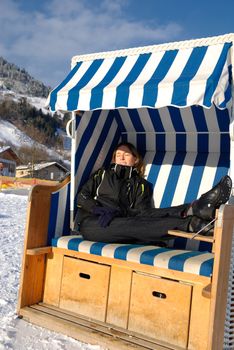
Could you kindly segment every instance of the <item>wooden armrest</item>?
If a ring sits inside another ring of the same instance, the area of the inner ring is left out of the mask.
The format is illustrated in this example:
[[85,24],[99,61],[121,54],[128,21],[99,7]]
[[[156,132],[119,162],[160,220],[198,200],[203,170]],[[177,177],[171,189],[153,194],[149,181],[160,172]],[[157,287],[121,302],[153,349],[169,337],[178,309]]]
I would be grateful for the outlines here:
[[168,234],[173,236],[182,237],[190,239],[192,238],[192,239],[201,241],[213,243],[214,241],[214,237],[212,236],[208,236],[198,235],[193,238],[191,237],[195,234],[193,233],[187,232],[176,230],[170,230],[169,229]]
[[204,287],[202,291],[202,295],[207,298],[211,298],[211,283],[209,284],[205,287]]
[[42,247],[30,249],[27,249],[26,254],[29,255],[42,255],[47,254],[52,252],[52,247],[50,246],[46,246],[48,247]]

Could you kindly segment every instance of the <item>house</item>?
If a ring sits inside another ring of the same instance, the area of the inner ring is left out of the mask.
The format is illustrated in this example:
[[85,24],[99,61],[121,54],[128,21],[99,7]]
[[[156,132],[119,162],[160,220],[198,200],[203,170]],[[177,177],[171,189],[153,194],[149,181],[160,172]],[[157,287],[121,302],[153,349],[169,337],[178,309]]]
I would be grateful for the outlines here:
[[13,149],[9,146],[4,146],[0,147],[0,175],[14,177],[16,173],[16,166],[20,165],[21,164],[21,160],[20,159]]
[[53,180],[58,181],[62,179],[69,171],[66,167],[57,162],[53,161],[55,162],[50,162],[35,164],[22,165],[17,167],[16,172],[16,176],[20,178],[20,177],[27,178],[37,178],[49,180]]

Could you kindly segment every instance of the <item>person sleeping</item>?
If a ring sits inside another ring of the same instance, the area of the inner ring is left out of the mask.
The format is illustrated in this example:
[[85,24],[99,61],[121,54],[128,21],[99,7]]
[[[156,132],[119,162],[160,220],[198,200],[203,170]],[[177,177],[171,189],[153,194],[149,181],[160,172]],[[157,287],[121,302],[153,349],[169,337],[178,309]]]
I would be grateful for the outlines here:
[[222,178],[218,184],[199,198],[191,203],[165,208],[152,208],[152,192],[150,183],[144,179],[144,165],[141,156],[135,147],[130,143],[125,142],[118,145],[114,151],[111,163],[109,167],[100,169],[94,173],[84,185],[78,194],[78,213],[75,225],[75,231],[79,231],[86,240],[109,243],[120,243],[157,244],[168,239],[168,230],[178,230],[195,233],[201,231],[201,234],[208,235],[212,234],[213,224],[216,209],[227,202],[231,194],[232,184],[231,178],[227,175]]

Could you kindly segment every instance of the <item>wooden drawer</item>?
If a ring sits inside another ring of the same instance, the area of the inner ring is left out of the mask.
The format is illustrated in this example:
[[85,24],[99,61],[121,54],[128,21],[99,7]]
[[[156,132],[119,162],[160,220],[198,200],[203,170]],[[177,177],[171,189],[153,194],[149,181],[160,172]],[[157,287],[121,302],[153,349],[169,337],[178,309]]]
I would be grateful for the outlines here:
[[86,316],[91,317],[98,320],[105,321],[107,302],[108,287],[109,283],[110,268],[111,267],[68,257],[64,257],[64,262],[59,306],[64,309]]
[[188,340],[188,335],[190,312],[192,286],[173,281],[135,273],[133,273],[132,289],[130,306],[129,321],[128,329],[136,332],[174,344],[179,346],[186,347]]

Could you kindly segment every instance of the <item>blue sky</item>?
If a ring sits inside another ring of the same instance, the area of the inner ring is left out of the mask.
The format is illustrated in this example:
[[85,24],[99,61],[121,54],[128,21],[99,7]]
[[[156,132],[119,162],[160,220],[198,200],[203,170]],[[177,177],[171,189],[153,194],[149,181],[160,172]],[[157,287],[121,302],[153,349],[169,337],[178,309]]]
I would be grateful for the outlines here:
[[0,37],[0,56],[28,71],[32,76],[48,85],[55,87],[64,77],[68,73],[72,56],[81,54],[155,44],[188,39],[193,39],[224,34],[234,32],[233,16],[234,10],[234,0],[228,0],[221,2],[209,0],[113,0],[0,0],[0,22],[1,26]]

